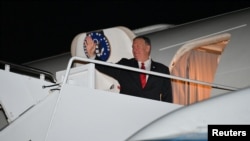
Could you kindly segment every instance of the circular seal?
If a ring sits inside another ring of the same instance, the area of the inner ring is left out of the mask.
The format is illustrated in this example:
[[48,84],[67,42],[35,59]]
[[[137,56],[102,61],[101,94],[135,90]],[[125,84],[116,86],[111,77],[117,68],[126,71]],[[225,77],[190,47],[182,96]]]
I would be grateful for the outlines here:
[[[109,59],[110,53],[110,44],[108,40],[102,31],[100,32],[95,32],[87,33],[86,37],[87,36],[91,36],[91,37],[96,44],[95,52],[96,54],[96,59],[98,60],[107,61],[108,57]],[[86,48],[85,45],[83,45],[86,56],[89,58],[89,57],[86,52]]]

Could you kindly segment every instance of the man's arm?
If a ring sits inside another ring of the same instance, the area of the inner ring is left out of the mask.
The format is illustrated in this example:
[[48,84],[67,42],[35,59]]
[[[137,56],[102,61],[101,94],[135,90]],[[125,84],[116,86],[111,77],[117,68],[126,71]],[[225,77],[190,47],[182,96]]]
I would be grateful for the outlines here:
[[[90,36],[86,36],[84,43],[84,45],[85,45],[88,57],[92,59],[96,59],[95,56],[96,58],[95,50],[96,44]],[[107,66],[96,64],[95,68],[101,72],[106,74],[110,76],[115,78],[116,77],[118,72],[117,69]]]

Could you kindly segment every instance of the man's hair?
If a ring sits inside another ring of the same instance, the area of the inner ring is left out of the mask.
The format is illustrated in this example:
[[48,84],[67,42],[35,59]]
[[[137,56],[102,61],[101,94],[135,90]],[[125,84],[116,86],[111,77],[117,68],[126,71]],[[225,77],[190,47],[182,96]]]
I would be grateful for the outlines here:
[[151,46],[151,42],[149,38],[145,36],[138,36],[134,38],[133,41],[136,39],[142,39],[146,42],[145,43]]

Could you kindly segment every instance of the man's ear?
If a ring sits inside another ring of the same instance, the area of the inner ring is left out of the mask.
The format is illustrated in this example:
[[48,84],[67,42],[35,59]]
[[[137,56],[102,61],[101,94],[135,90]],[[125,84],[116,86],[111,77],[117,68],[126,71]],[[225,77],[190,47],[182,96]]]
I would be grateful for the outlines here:
[[151,47],[149,46],[151,45],[147,45],[147,50],[146,48],[147,52],[150,52]]

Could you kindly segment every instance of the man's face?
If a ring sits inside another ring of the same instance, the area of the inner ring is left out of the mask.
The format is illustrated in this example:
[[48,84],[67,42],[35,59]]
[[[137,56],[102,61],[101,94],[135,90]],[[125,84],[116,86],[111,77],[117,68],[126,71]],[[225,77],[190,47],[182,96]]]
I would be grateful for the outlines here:
[[150,46],[146,44],[144,40],[139,38],[140,39],[135,39],[133,42],[132,49],[133,49],[132,51],[135,59],[142,62],[146,61],[149,57],[149,54]]

